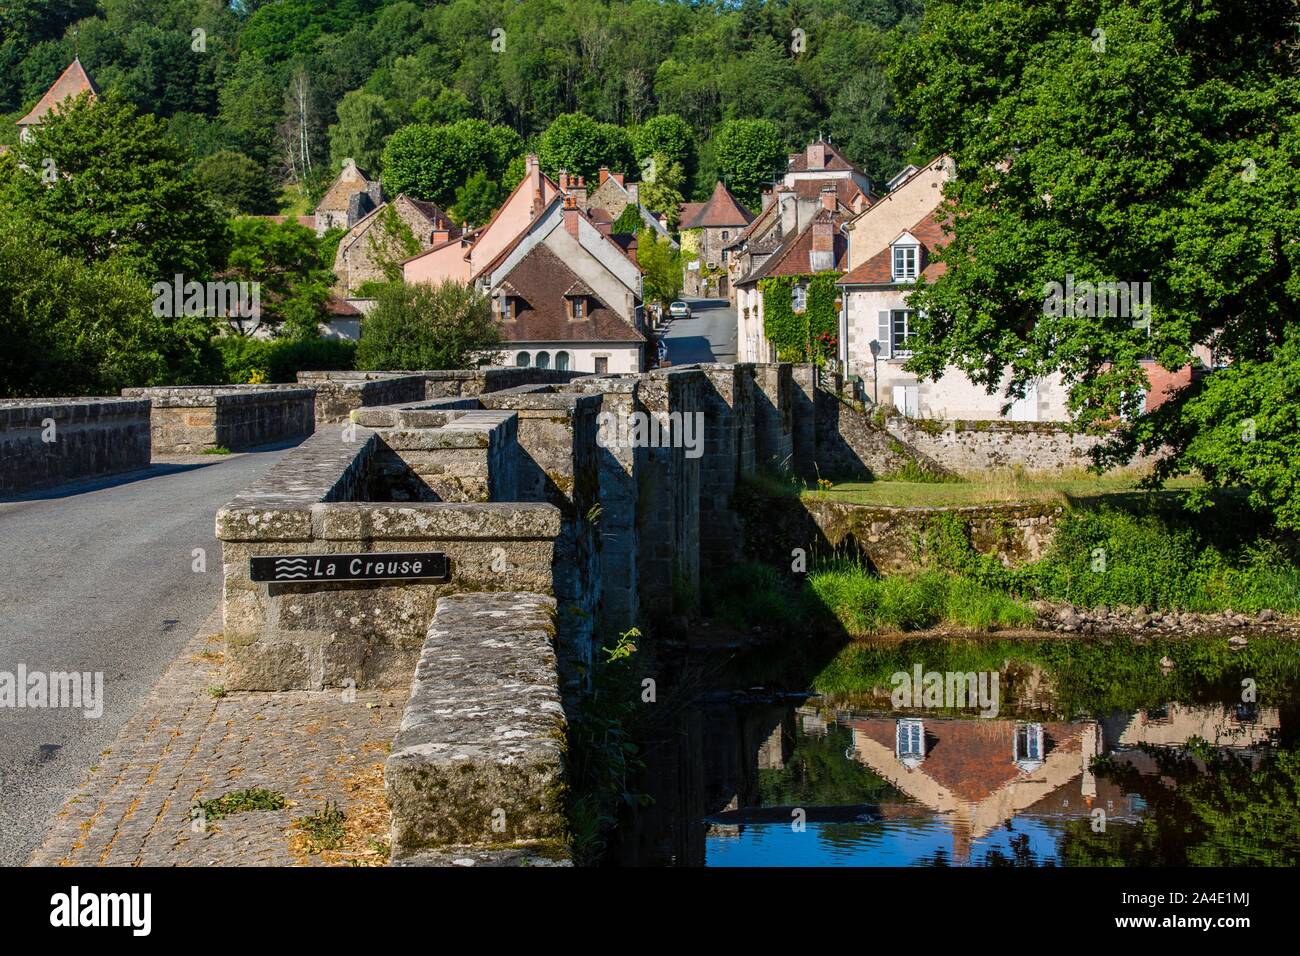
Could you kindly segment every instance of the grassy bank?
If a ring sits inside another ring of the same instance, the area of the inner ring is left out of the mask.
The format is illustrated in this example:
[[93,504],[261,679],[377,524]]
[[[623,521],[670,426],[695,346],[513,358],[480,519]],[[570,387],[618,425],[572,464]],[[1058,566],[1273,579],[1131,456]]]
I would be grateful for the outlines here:
[[[1030,477],[1022,473],[1006,472],[978,479],[946,482],[885,480],[873,481],[850,481],[835,483],[829,488],[804,491],[804,495],[813,500],[866,505],[878,507],[955,507],[1018,502],[1041,502],[1068,505],[1104,500],[1117,495],[1151,495],[1137,488],[1143,473],[1131,472],[1097,475],[1081,471],[1050,477]],[[1164,494],[1180,492],[1201,485],[1200,478],[1184,477],[1170,481]]]

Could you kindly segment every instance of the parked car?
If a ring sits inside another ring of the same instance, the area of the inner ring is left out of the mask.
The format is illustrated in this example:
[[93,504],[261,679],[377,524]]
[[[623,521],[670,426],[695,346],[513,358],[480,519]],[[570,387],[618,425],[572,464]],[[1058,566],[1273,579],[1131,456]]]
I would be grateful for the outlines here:
[[681,318],[691,318],[691,311],[689,305],[683,301],[675,301],[670,304],[669,309],[670,317],[674,319]]

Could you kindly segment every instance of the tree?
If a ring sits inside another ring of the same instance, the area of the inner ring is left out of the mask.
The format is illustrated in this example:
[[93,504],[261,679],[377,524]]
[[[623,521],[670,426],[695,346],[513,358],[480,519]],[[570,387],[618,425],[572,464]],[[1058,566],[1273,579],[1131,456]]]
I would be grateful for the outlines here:
[[141,275],[155,280],[181,273],[191,277],[204,277],[221,256],[224,234],[220,215],[210,195],[190,175],[187,155],[154,116],[137,114],[129,103],[111,93],[93,102],[85,96],[67,104],[36,130],[32,140],[17,147],[18,160],[28,169],[13,179],[6,200],[28,220],[36,239],[58,251],[90,263],[115,258],[132,265]]
[[[230,222],[231,244],[230,253],[220,277],[225,281],[260,282],[261,321],[271,328],[296,338],[313,337],[325,315],[324,308],[332,279],[332,259],[327,263],[315,233],[291,220],[279,223],[264,218],[240,217]],[[237,325],[232,325],[231,331],[242,331]]]
[[717,173],[740,202],[752,208],[759,204],[762,192],[785,167],[787,157],[781,137],[775,125],[766,120],[729,120],[719,125],[713,140],[713,152]]
[[482,225],[489,220],[503,198],[501,186],[491,178],[484,169],[475,173],[456,191],[453,212],[457,221],[470,223],[472,225]]
[[154,317],[149,284],[121,260],[114,258],[87,264],[57,253],[42,244],[10,214],[0,214],[0,329],[0,396],[114,394],[126,386],[204,383],[218,380],[219,362],[209,343],[212,328],[202,317]]
[[195,165],[194,178],[197,184],[211,193],[228,214],[273,214],[276,209],[276,193],[262,168],[244,154],[231,150],[223,150],[205,158]]
[[655,167],[668,164],[678,164],[682,170],[684,179],[689,179],[694,171],[696,159],[695,129],[677,114],[662,114],[653,117],[631,132],[636,159],[642,170],[642,179],[646,178],[647,160],[653,160]]
[[355,89],[345,95],[337,108],[338,122],[330,126],[328,132],[332,163],[339,168],[345,158],[353,158],[359,167],[373,175],[380,171],[382,151],[387,140],[399,124],[383,97]]
[[450,280],[436,286],[421,284],[390,283],[380,288],[375,306],[363,321],[357,356],[357,368],[369,370],[394,369],[446,369],[471,367],[489,363],[500,340],[487,297],[477,290]]
[[538,146],[539,159],[543,169],[553,175],[563,169],[572,174],[587,177],[595,176],[603,165],[615,170],[626,170],[632,167],[633,155],[631,139],[627,131],[611,124],[600,123],[582,112],[561,115],[555,119],[541,136]]
[[455,123],[437,126],[413,125],[403,127],[392,135],[383,153],[383,182],[386,191],[393,195],[403,192],[447,206],[454,200],[456,190],[465,184],[473,172],[484,170],[490,178],[499,178],[511,161],[522,150],[522,142],[512,130],[477,120],[463,120]]
[[685,187],[686,176],[680,164],[669,160],[665,154],[657,154],[651,157],[652,162],[646,166],[647,179],[641,183],[639,190],[640,203],[650,210],[663,213],[667,218],[670,228],[676,228],[680,206],[684,200],[683,191]]
[[[1099,454],[1100,463],[1126,462],[1137,451],[1168,452],[1157,467],[1160,478],[1206,463],[1210,480],[1248,484],[1263,501],[1277,502],[1288,485],[1256,467],[1254,450],[1242,450],[1229,465],[1218,432],[1196,439],[1210,408],[1237,422],[1258,408],[1243,386],[1275,374],[1290,382],[1288,338],[1300,318],[1300,168],[1300,83],[1297,77],[1297,8],[1287,0],[1223,0],[1206,8],[1167,4],[1161,0],[991,3],[945,0],[928,4],[922,30],[900,49],[891,69],[917,126],[918,159],[948,152],[960,176],[948,186],[954,230],[941,256],[948,271],[912,294],[911,305],[926,317],[910,368],[937,377],[951,363],[991,392],[1004,386],[1018,396],[1036,379],[1059,371],[1069,392],[1069,409],[1080,426],[1111,435]],[[1148,355],[1169,371],[1187,367],[1197,349],[1211,349],[1242,369],[1219,385],[1215,371],[1146,414],[1140,399],[1149,386],[1140,361]],[[1086,283],[1131,283],[1150,309],[1097,308],[1089,297],[1065,303],[1054,295],[1063,285]],[[1287,416],[1267,419],[1274,448],[1293,447],[1300,422]]]
[[670,242],[650,229],[643,229],[638,233],[637,248],[637,260],[644,274],[643,287],[644,301],[648,303],[659,302],[665,307],[680,297],[683,284],[682,266],[679,251],[673,248]]

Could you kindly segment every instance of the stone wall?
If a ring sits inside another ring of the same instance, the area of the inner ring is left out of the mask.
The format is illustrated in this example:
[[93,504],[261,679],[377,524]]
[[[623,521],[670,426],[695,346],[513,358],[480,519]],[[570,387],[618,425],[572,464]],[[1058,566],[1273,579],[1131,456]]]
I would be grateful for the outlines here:
[[908,467],[914,467],[929,473],[942,474],[948,470],[905,438],[886,430],[861,408],[829,391],[820,388],[815,391],[815,434],[816,438],[815,467],[816,477],[840,480],[882,478],[893,475]]
[[260,385],[256,386],[127,388],[121,392],[124,397],[149,399],[151,403],[151,437],[153,454],[198,454],[215,448],[244,449],[305,436],[314,430],[316,394],[311,389],[293,386]]
[[700,465],[699,522],[699,543],[701,567],[707,569],[728,566],[742,553],[743,531],[739,517],[732,508],[732,497],[738,481],[753,474],[755,469],[755,446],[753,365],[700,365],[708,384],[701,393],[705,427],[704,455]]
[[[548,594],[554,593],[555,541],[561,530],[560,510],[548,503],[498,502],[392,504],[347,499],[366,490],[366,471],[382,439],[372,430],[359,425],[350,437],[335,428],[317,432],[217,514],[217,536],[223,543],[224,583],[225,687],[242,690],[318,689],[341,686],[400,686],[409,681],[438,597],[461,592],[516,590]],[[257,555],[334,554],[423,551],[445,552],[450,562],[450,581],[411,581],[259,583],[250,580],[250,558]]]
[[754,384],[754,420],[756,465],[780,473],[792,472],[794,468],[794,423],[793,419],[794,395],[793,367],[788,364],[757,364],[753,366]]
[[316,393],[315,420],[317,425],[347,422],[352,411],[361,407],[390,405],[417,402],[427,397],[424,375],[402,375],[386,372],[311,371],[297,373],[297,383],[313,388]]
[[459,594],[439,599],[416,667],[411,694],[384,770],[386,798],[391,812],[391,847],[395,865],[438,865],[468,858],[483,862],[560,863],[569,859],[563,796],[563,716],[552,637],[555,600],[538,593]]
[[983,421],[943,422],[911,419],[899,416],[888,419],[886,426],[889,433],[953,471],[966,474],[982,474],[1002,469],[1023,469],[1033,472],[1047,472],[1087,468],[1091,462],[1088,452],[1102,440],[1097,436],[1075,433],[1059,422]]
[[26,399],[0,401],[0,495],[11,495],[75,480],[146,468],[150,462],[150,402],[143,400],[108,398]]
[[527,385],[556,384],[566,383],[583,374],[577,371],[508,366],[500,367],[493,366],[473,369],[420,371],[398,373],[424,376],[426,383],[425,397],[429,399],[462,396],[474,396]]
[[434,427],[388,428],[378,433],[379,443],[370,462],[368,501],[466,502],[518,501],[517,416],[491,411],[463,411]]

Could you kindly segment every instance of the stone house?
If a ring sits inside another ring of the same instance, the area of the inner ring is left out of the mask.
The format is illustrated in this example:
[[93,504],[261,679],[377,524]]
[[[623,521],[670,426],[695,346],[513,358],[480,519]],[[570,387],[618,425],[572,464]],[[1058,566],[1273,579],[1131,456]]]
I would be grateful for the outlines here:
[[340,241],[336,253],[333,269],[337,279],[335,290],[344,295],[355,291],[366,281],[384,281],[383,267],[385,259],[397,263],[408,257],[404,242],[408,237],[390,231],[390,216],[394,214],[424,251],[460,235],[460,230],[450,223],[449,217],[434,203],[414,199],[402,193],[392,201],[381,204],[353,225]]
[[83,94],[88,94],[92,100],[96,98],[99,92],[97,87],[77,57],[62,73],[29,112],[17,121],[21,142],[29,142],[32,136],[32,129],[43,124],[47,115],[55,111],[68,99],[74,99]]
[[449,278],[477,287],[491,297],[500,326],[505,364],[595,372],[638,372],[644,367],[645,339],[642,322],[642,276],[633,247],[610,234],[610,217],[602,210],[583,211],[579,203],[586,200],[585,185],[578,177],[563,176],[563,187],[541,172],[535,156],[528,156],[524,178],[485,226],[439,243],[402,263],[407,282],[439,282]]
[[[821,188],[818,203],[801,218],[801,204],[794,189],[782,188],[770,208],[775,210],[771,228],[744,244],[737,256],[743,273],[736,282],[737,344],[739,361],[769,362],[777,360],[777,347],[767,336],[762,280],[777,276],[805,277],[828,272],[843,272],[847,258],[847,242],[841,230],[853,213],[839,201],[839,191],[834,184],[826,183]],[[799,313],[806,309],[808,288],[806,280],[792,285],[791,296],[794,312]]]
[[683,203],[679,219],[679,230],[683,252],[683,295],[729,298],[729,280],[727,270],[728,244],[753,221],[753,215],[741,206],[720,179],[706,203]]
[[611,173],[608,167],[602,167],[599,173],[600,181],[596,189],[591,192],[582,208],[589,214],[598,209],[603,211],[611,222],[616,221],[630,204],[636,204],[643,226],[655,232],[658,237],[669,242],[674,249],[679,246],[669,231],[666,217],[661,213],[653,212],[640,203],[640,183],[626,182],[623,174]]
[[382,190],[380,181],[371,179],[357,167],[353,159],[349,158],[344,160],[342,169],[314,210],[317,235],[321,236],[332,227],[350,229],[382,203]]

